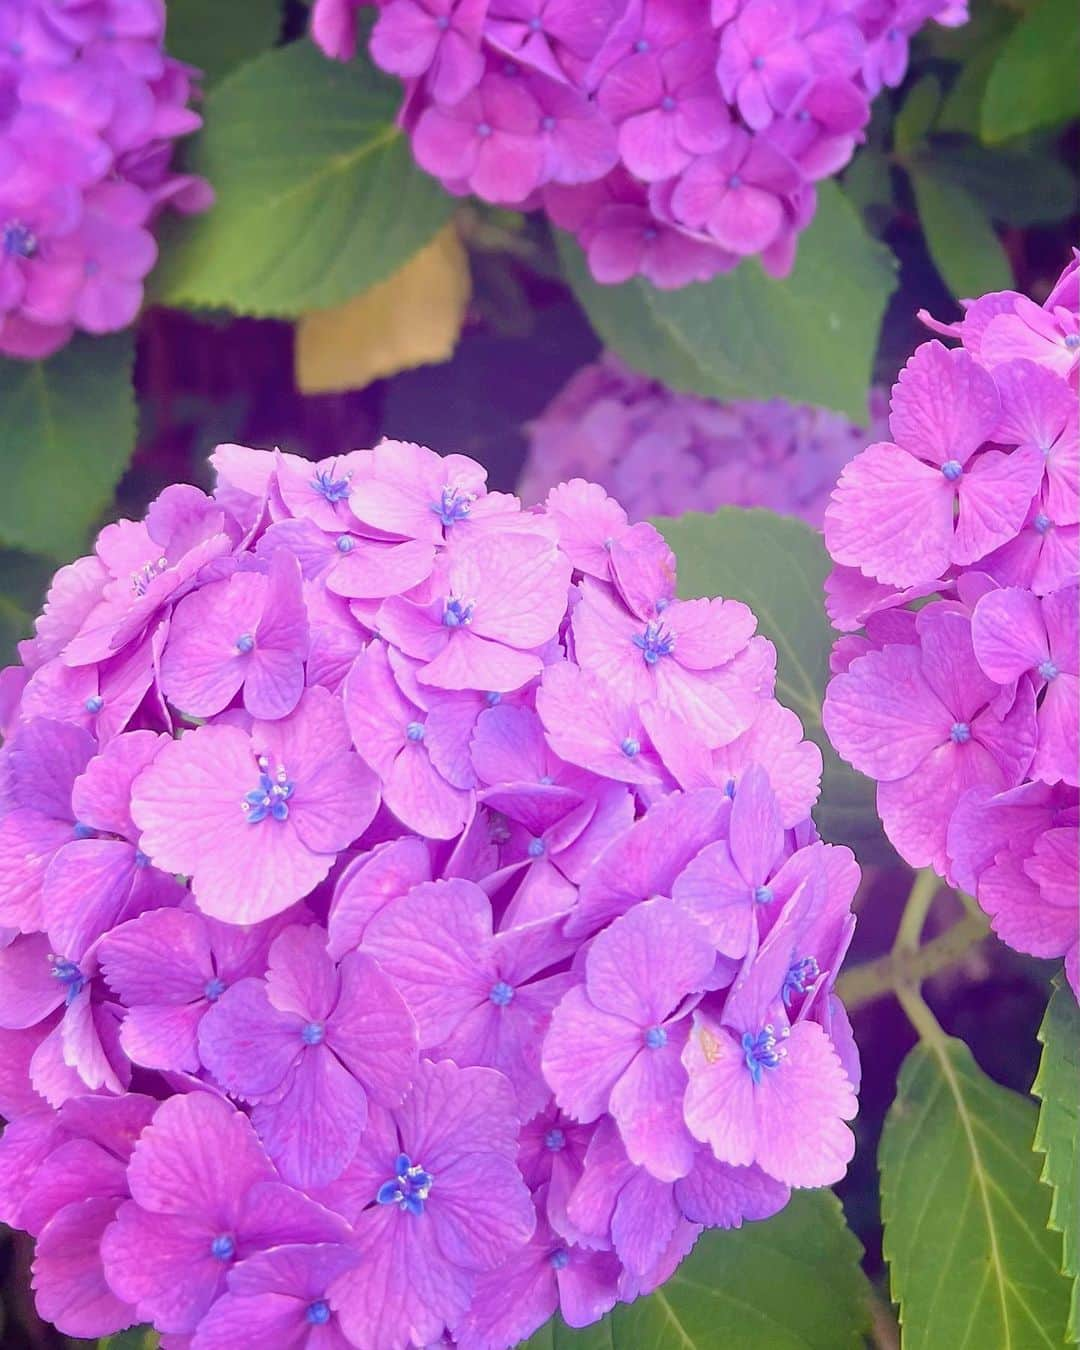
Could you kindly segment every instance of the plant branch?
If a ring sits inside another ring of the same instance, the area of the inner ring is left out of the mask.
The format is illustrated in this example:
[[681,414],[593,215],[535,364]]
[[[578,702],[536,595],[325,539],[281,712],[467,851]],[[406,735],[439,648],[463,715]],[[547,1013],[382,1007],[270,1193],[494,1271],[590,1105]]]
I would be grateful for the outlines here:
[[974,946],[990,934],[987,918],[980,912],[967,915],[948,930],[915,951],[893,951],[878,959],[852,968],[840,976],[836,991],[850,1012],[888,994],[894,994],[900,985],[917,986],[922,982],[957,962]]

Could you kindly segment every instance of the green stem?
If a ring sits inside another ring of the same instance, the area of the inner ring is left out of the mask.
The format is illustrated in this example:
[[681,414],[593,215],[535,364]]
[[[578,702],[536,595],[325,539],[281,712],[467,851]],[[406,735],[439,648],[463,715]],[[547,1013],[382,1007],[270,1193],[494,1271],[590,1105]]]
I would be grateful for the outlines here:
[[976,915],[967,915],[952,927],[914,952],[891,952],[876,960],[856,966],[841,975],[837,985],[837,992],[850,1012],[888,994],[892,994],[900,984],[915,986],[959,961],[970,949],[988,935],[989,927],[985,916],[980,912]]
[[942,1047],[946,1039],[946,1034],[929,1006],[923,998],[919,990],[911,986],[899,985],[895,991],[898,999],[906,1014],[923,1042],[934,1047]]
[[917,951],[921,935],[929,910],[941,884],[940,879],[932,869],[926,868],[917,873],[906,903],[900,922],[891,954]]

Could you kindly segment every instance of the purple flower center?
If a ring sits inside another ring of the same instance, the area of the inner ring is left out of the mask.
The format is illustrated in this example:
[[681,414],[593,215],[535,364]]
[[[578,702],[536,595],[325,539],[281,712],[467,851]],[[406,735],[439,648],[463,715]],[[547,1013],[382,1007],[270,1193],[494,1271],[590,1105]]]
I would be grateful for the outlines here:
[[84,707],[87,713],[94,715],[101,711],[104,706],[104,699],[99,695],[94,695],[87,698],[85,702]]
[[759,71],[763,69],[766,63],[764,57],[760,55],[758,55],[751,59],[751,65],[752,69]]
[[309,1304],[305,1312],[305,1320],[312,1325],[325,1325],[331,1319],[331,1310],[328,1302],[324,1299],[318,1299]]
[[550,133],[556,128],[556,119],[550,115],[544,115],[540,121],[540,127],[543,132]]
[[[743,1034],[741,1042],[744,1053],[745,1061],[755,1085],[760,1084],[763,1068],[775,1069],[786,1055],[786,1048],[779,1045],[773,1026],[767,1023],[756,1035],[748,1031]],[[786,1027],[780,1036],[785,1037],[789,1034]]]
[[549,1261],[551,1266],[555,1271],[559,1271],[565,1268],[569,1262],[569,1252],[564,1248],[558,1248],[550,1254]]
[[343,478],[334,479],[330,470],[319,470],[313,476],[311,482],[312,490],[322,496],[330,503],[336,503],[344,500],[349,496],[351,474],[346,474]]
[[217,1001],[226,990],[226,983],[219,977],[215,976],[206,982],[204,989],[204,997],[212,1003]]
[[141,850],[137,850],[134,859],[135,865],[140,868],[144,868],[149,865],[150,861],[149,856]]
[[542,31],[543,25],[542,19],[538,16],[532,16],[528,22],[528,27],[531,31],[536,32]]
[[376,1196],[377,1203],[384,1205],[396,1204],[407,1213],[417,1216],[423,1213],[424,1205],[434,1182],[434,1177],[421,1166],[412,1164],[408,1155],[403,1153],[397,1157],[395,1165],[395,1176],[380,1186]]
[[269,771],[269,762],[266,756],[260,756],[257,762],[260,772],[258,787],[247,793],[241,807],[249,824],[258,823],[269,816],[278,821],[284,821],[289,815],[288,800],[294,792],[294,784],[288,779],[285,767],[279,766],[272,778]]
[[64,1005],[69,1007],[74,1000],[85,986],[85,978],[78,964],[69,960],[50,954],[51,975],[58,983],[65,987]]
[[677,101],[669,94],[661,98],[660,106],[663,111],[668,112],[674,111],[677,106]]
[[738,190],[742,185],[742,180],[740,175],[736,174],[729,175],[729,177],[727,185],[730,190]]
[[236,1248],[234,1239],[230,1234],[224,1233],[213,1238],[210,1247],[211,1255],[217,1260],[223,1262],[231,1261],[235,1254]]
[[445,600],[442,621],[444,626],[451,628],[467,626],[471,623],[474,607],[474,603],[451,596]]
[[93,827],[83,822],[75,822],[73,829],[73,834],[76,839],[85,839],[94,837],[96,833]]
[[346,554],[352,551],[355,546],[355,541],[350,535],[341,535],[336,541],[336,548],[341,553]]
[[488,996],[491,1003],[497,1007],[503,1008],[508,1006],[514,998],[515,991],[511,985],[504,981],[500,980],[493,985]]
[[6,255],[28,259],[34,255],[37,249],[37,239],[33,232],[27,226],[16,220],[7,222],[0,234],[3,251]]
[[406,739],[413,743],[418,743],[424,740],[426,730],[424,724],[414,721],[408,724],[406,728]]
[[556,1152],[561,1151],[565,1146],[566,1141],[564,1131],[558,1127],[554,1127],[545,1134],[544,1142],[545,1146],[549,1151]]
[[1059,673],[1059,669],[1053,661],[1048,659],[1039,664],[1037,669],[1039,676],[1043,679],[1049,682],[1056,678]]
[[538,837],[534,837],[529,842],[527,848],[527,852],[529,856],[535,859],[543,856],[545,849],[544,841]]
[[249,633],[244,633],[236,638],[235,643],[236,650],[243,655],[249,653],[254,649],[255,643],[254,636]]
[[781,993],[785,1006],[789,1006],[796,995],[806,994],[807,988],[820,976],[820,967],[815,957],[809,956],[794,962],[789,968],[784,980]]
[[957,744],[963,744],[969,741],[971,737],[971,729],[968,723],[961,721],[953,722],[950,732],[950,737],[953,742]]
[[479,122],[476,127],[476,134],[482,139],[488,139],[492,134],[492,126],[486,122]]
[[962,475],[963,471],[963,467],[959,461],[952,459],[941,465],[941,472],[948,482],[956,482]]
[[1064,344],[1067,350],[1071,352],[1077,351],[1080,347],[1080,333],[1070,333],[1065,336],[1064,340]]
[[141,598],[146,595],[151,584],[159,574],[166,570],[169,562],[163,557],[154,562],[146,562],[141,569],[130,574],[130,579],[133,595],[137,598]]
[[756,904],[763,905],[771,903],[774,898],[774,893],[772,888],[767,885],[758,885],[753,892],[753,899]]
[[645,1032],[644,1041],[646,1047],[653,1050],[662,1048],[667,1044],[668,1038],[666,1029],[662,1026],[657,1025],[651,1027]]
[[637,53],[642,54],[648,52],[650,49],[650,44],[647,39],[641,38],[635,42],[634,49]]
[[317,1046],[325,1040],[325,1027],[323,1023],[318,1021],[311,1021],[304,1024],[301,1030],[301,1039],[306,1046]]
[[440,502],[431,504],[430,508],[438,517],[445,527],[449,527],[468,518],[475,495],[455,487],[447,486],[442,488]]
[[629,758],[634,758],[640,751],[640,744],[638,740],[628,735],[621,743],[620,748],[625,755]]
[[644,661],[650,665],[655,665],[662,657],[671,655],[675,646],[675,636],[658,621],[651,621],[646,624],[643,634],[632,635],[632,642],[641,650]]
[[435,25],[438,30],[445,31],[450,27],[450,18],[446,15],[438,15],[435,20]]
[[[654,226],[650,225],[645,227],[642,233],[643,239],[647,242],[653,242],[659,235],[659,230]],[[610,544],[605,546],[610,548]]]

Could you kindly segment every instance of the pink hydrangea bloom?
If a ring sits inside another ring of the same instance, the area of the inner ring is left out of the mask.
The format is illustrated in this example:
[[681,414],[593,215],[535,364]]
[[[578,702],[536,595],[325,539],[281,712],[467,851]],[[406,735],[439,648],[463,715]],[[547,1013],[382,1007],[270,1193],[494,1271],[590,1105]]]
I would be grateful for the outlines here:
[[[930,18],[949,26],[966,22],[967,0],[846,0],[841,4],[794,4],[778,0],[471,0],[376,0],[378,13],[369,49],[376,65],[406,82],[403,116],[418,163],[457,195],[469,192],[498,205],[545,208],[555,223],[577,234],[596,280],[614,284],[642,274],[660,288],[676,288],[729,271],[746,255],[758,255],[767,272],[782,277],[793,265],[798,233],[810,223],[816,206],[813,184],[844,169],[864,136],[872,99],[884,85],[899,85],[907,68],[909,40]],[[345,60],[356,52],[358,0],[315,0],[311,35],[329,57]],[[1064,331],[1042,326],[995,337],[1004,347],[1062,346]]]
[[[220,446],[214,495],[171,486],[140,521],[107,525],[90,555],[60,570],[19,665],[3,675],[5,744],[0,752],[0,1110],[11,1120],[0,1140],[0,1219],[33,1235],[38,1306],[67,1336],[101,1337],[146,1320],[172,1350],[219,1350],[255,1335],[281,1347],[406,1350],[443,1341],[489,1350],[530,1335],[554,1313],[581,1327],[668,1280],[704,1228],[767,1220],[787,1203],[790,1186],[833,1182],[846,1162],[859,1061],[833,987],[851,935],[857,869],[849,852],[822,844],[812,823],[822,756],[774,696],[775,654],[746,605],[720,597],[678,598],[676,559],[660,533],[581,478],[556,487],[535,507],[487,489],[481,466],[404,442],[324,460]],[[1074,676],[1066,617],[1044,598],[1008,636],[988,602],[977,623],[977,650],[1004,677],[977,724],[1065,725],[1064,699],[1035,717],[1027,666],[1059,661],[1063,695]],[[504,0],[499,39],[543,65],[552,53],[589,51],[589,36],[552,0],[547,54],[524,36],[532,10]],[[732,1093],[694,1055],[696,1027],[728,1044]],[[791,1025],[791,1063],[746,1048],[739,1038]],[[1054,838],[1023,853],[1029,892],[1043,887]],[[746,1013],[748,985],[764,1012]]]
[[530,446],[519,487],[526,502],[539,501],[559,483],[582,477],[599,483],[619,500],[634,520],[656,514],[679,515],[688,510],[712,511],[724,505],[757,506],[800,517],[820,529],[829,494],[843,466],[871,439],[885,432],[884,397],[874,390],[866,430],[853,425],[839,413],[779,401],[722,403],[676,392],[631,371],[613,353],[605,353],[600,361],[577,372],[530,427]]
[[1078,808],[1077,588],[1080,577],[1080,468],[1077,389],[1080,340],[1075,258],[1041,307],[1020,294],[1003,291],[965,302],[963,319],[948,325],[921,315],[932,329],[961,346],[927,342],[911,357],[892,392],[891,441],[872,444],[844,468],[825,514],[825,540],[837,565],[827,585],[830,615],[848,635],[837,643],[822,720],[839,753],[878,782],[878,806],[887,831],[900,853],[915,866],[927,865],[976,896],[1004,940],[1033,955],[1065,957],[1069,980],[1077,992],[1075,852],[1065,845]]
[[188,105],[199,73],[164,55],[165,6],[155,0],[107,0],[73,10],[45,0],[7,0],[0,22],[4,98],[0,114],[0,354],[34,359],[52,354],[78,330],[100,335],[126,327],[135,318],[143,299],[143,281],[158,257],[151,226],[165,206],[187,213],[207,209],[213,196],[204,180],[170,170],[173,142],[201,126],[201,119]]

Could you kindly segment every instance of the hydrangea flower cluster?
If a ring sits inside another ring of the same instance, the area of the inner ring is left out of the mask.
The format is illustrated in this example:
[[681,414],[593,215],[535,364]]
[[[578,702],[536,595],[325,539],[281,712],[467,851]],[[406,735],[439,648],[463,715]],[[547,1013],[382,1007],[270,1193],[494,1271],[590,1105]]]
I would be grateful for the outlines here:
[[201,119],[188,106],[197,72],[164,54],[165,8],[163,0],[5,0],[0,7],[0,354],[28,358],[46,357],[64,345],[76,330],[102,335],[130,325],[142,303],[143,281],[157,259],[152,222],[166,205],[188,214],[207,208],[213,196],[204,180],[170,171],[174,140],[200,127]]
[[834,624],[850,634],[836,643],[823,723],[839,753],[878,782],[878,809],[893,844],[913,866],[928,866],[976,897],[1004,941],[1027,954],[1064,958],[1068,980],[1078,992],[1078,632],[1080,501],[1078,373],[1080,366],[1080,255],[1078,251],[1042,306],[1015,292],[995,292],[967,304],[963,321],[946,326],[922,316],[931,328],[961,344],[950,349],[935,339],[917,349],[892,391],[891,441],[871,445],[846,466],[826,513],[825,539],[836,566],[827,585]]
[[578,371],[531,426],[529,452],[518,489],[526,502],[540,501],[558,482],[581,476],[601,483],[636,520],[654,514],[677,516],[691,510],[712,511],[724,505],[756,506],[801,518],[820,530],[828,496],[843,466],[871,439],[886,434],[887,400],[882,390],[871,393],[870,431],[855,426],[838,413],[779,400],[719,402],[677,392],[632,371],[614,353],[605,353],[599,361]]
[[527,512],[515,497],[489,492],[475,462],[389,441],[323,463],[235,446],[217,449],[215,495],[172,485],[138,522],[106,526],[92,554],[59,571],[20,664],[0,676],[0,1108],[10,1122],[0,1142],[0,1219],[35,1235],[34,1285],[41,1314],[77,1337],[150,1321],[172,1349],[225,1350],[239,1343],[393,1350],[447,1343],[478,1350],[514,1345],[555,1313],[580,1326],[665,1281],[704,1228],[772,1216],[795,1188],[837,1181],[851,1156],[859,1060],[833,984],[851,936],[858,870],[849,851],[821,843],[810,820],[822,758],[774,696],[775,652],[744,605],[727,599],[675,599],[675,558],[651,525],[634,525],[599,486],[576,479]]
[[[793,264],[798,233],[810,223],[816,208],[815,183],[845,167],[863,137],[872,97],[885,85],[897,85],[906,71],[909,39],[930,17],[951,26],[967,20],[965,0],[632,0],[381,0],[369,47],[375,63],[407,83],[402,116],[419,163],[451,192],[522,210],[543,206],[556,224],[577,234],[595,279],[612,284],[642,273],[660,288],[675,288],[733,269],[743,257],[757,254],[770,274],[784,276]],[[314,40],[330,55],[345,59],[355,51],[358,0],[316,0],[312,19]]]

